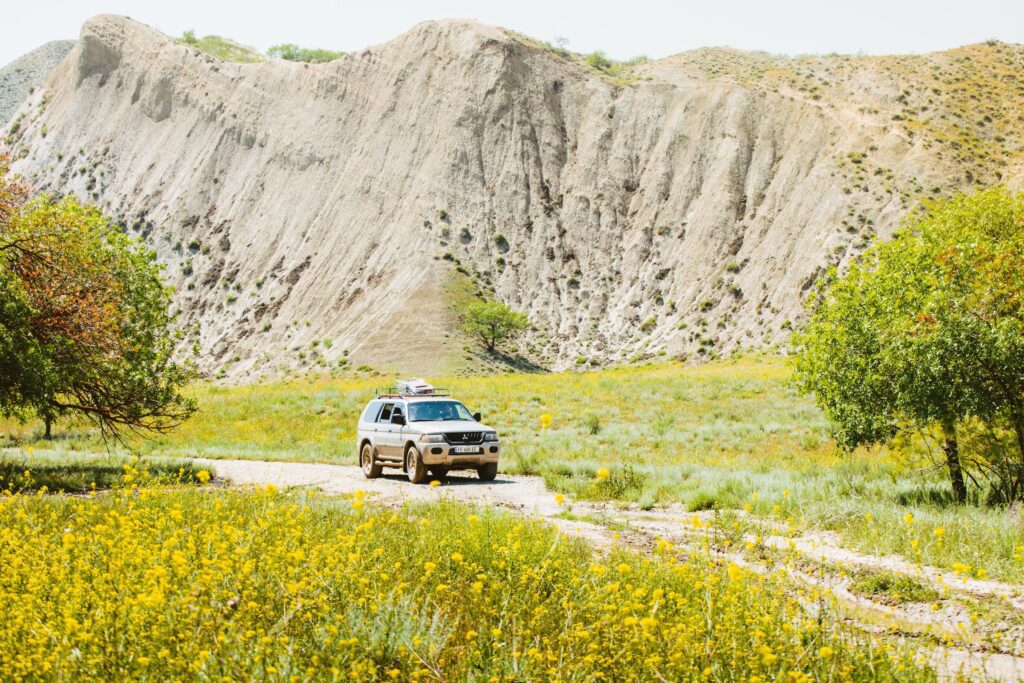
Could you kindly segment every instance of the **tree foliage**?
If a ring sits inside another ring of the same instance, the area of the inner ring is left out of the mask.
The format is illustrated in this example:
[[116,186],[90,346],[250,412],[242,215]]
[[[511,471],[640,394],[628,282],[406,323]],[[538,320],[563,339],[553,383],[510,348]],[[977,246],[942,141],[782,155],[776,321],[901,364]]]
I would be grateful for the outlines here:
[[514,311],[506,305],[498,301],[478,301],[470,304],[466,307],[463,320],[466,331],[480,338],[489,352],[494,352],[499,344],[529,327],[528,317],[522,313]]
[[192,414],[195,405],[180,394],[190,375],[187,368],[174,361],[175,339],[169,289],[163,285],[154,254],[115,228],[96,208],[83,205],[73,198],[55,199],[44,195],[28,200],[26,191],[7,177],[6,166],[0,159],[0,412],[24,418],[34,414],[47,420],[70,413],[92,420],[105,435],[120,437],[125,430],[167,430]]
[[324,49],[314,48],[304,48],[294,44],[287,43],[272,46],[268,50],[268,55],[273,58],[280,58],[291,61],[313,63],[326,63],[343,57],[346,53],[342,51],[332,51]]
[[971,457],[971,464],[990,476],[1006,498],[1020,498],[1024,492],[1024,198],[996,189],[941,202],[926,215],[916,216],[888,242],[871,247],[846,275],[827,284],[811,301],[813,312],[805,329],[794,338],[799,350],[795,362],[798,383],[813,394],[835,423],[838,442],[848,447],[884,441],[902,430],[939,429],[956,498],[964,498],[958,430],[979,425],[1011,436],[1016,445],[1011,459],[983,454]]

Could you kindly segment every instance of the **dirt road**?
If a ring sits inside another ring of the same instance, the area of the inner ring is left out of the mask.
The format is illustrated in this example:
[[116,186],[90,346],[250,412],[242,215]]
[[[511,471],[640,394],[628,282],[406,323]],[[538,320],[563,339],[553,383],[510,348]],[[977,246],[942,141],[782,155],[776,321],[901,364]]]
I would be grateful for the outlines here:
[[239,484],[273,484],[280,487],[297,486],[312,486],[329,493],[350,494],[360,490],[377,502],[392,504],[414,501],[426,501],[448,498],[468,503],[493,505],[547,517],[558,514],[563,508],[556,501],[553,493],[546,490],[543,481],[540,477],[500,475],[494,482],[482,483],[473,471],[452,473],[442,487],[411,484],[399,470],[386,470],[383,477],[373,480],[367,480],[357,466],[283,462],[195,459],[194,464],[211,467],[217,476]]

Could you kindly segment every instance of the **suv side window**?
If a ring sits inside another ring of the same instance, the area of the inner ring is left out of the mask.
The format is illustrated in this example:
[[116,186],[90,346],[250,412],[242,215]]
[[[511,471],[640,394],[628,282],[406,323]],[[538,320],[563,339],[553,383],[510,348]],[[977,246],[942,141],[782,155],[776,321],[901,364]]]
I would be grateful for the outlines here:
[[395,404],[392,414],[392,418],[396,416],[404,416],[404,404]]
[[381,406],[381,401],[371,401],[367,406],[360,418],[360,422],[372,422],[376,420],[377,414]]
[[381,411],[380,415],[377,421],[380,422],[390,422],[392,411],[394,404],[392,403],[386,403]]

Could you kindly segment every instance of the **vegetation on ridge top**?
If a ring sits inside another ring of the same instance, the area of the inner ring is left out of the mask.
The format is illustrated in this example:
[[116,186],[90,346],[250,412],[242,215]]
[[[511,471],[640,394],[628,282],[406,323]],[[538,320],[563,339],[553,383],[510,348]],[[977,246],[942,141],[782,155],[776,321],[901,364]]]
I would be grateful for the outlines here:
[[343,57],[346,53],[343,51],[333,51],[324,49],[304,48],[297,45],[288,43],[289,44],[281,44],[270,47],[267,54],[272,58],[280,58],[290,61],[312,63],[326,63]]
[[253,48],[245,46],[223,37],[210,35],[198,38],[193,30],[186,30],[179,42],[188,45],[217,58],[232,62],[249,63],[264,61],[268,58],[279,58],[291,61],[311,63],[325,63],[344,57],[345,52],[314,48],[306,48],[290,43],[279,44],[270,47],[266,55]]
[[615,60],[607,56],[603,50],[596,50],[587,54],[574,52],[568,49],[568,39],[559,36],[550,42],[540,40],[510,29],[501,29],[510,37],[521,43],[550,51],[568,60],[582,68],[590,70],[607,79],[618,84],[625,84],[637,81],[639,77],[635,72],[635,67],[648,62],[648,56],[641,55],[625,60]]
[[210,35],[198,38],[193,30],[186,30],[179,41],[214,57],[227,61],[245,63],[253,63],[266,60],[266,56],[253,48],[237,43],[229,39],[214,35]]

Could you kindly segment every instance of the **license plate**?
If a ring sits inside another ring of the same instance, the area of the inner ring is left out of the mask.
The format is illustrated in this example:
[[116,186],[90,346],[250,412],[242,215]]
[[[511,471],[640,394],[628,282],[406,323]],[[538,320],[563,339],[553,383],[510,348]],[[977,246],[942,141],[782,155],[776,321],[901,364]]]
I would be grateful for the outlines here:
[[478,454],[482,452],[479,447],[471,446],[455,446],[451,449],[454,454]]

